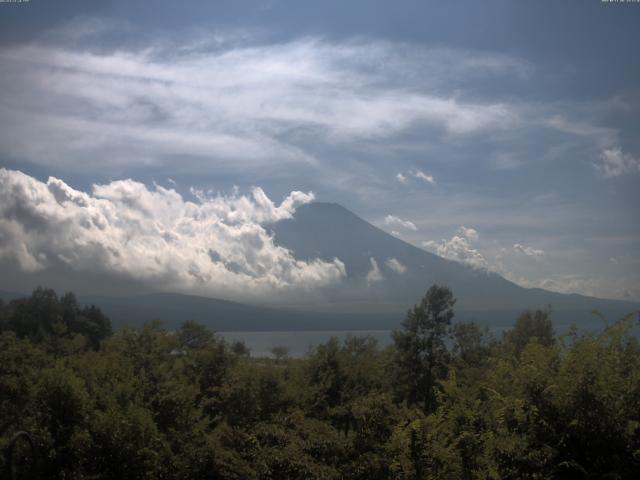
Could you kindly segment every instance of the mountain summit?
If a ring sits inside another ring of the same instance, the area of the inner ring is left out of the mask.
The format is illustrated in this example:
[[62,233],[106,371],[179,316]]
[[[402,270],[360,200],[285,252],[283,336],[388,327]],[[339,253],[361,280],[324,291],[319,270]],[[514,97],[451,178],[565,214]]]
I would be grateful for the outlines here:
[[429,286],[434,283],[449,286],[457,297],[456,310],[459,316],[491,322],[513,321],[513,316],[524,309],[551,308],[555,319],[564,322],[584,322],[594,309],[612,319],[636,310],[640,307],[637,303],[602,299],[573,294],[567,295],[535,288],[523,288],[497,274],[445,259],[407,243],[379,229],[338,204],[315,202],[298,207],[293,218],[278,222],[271,227],[277,243],[293,251],[296,258],[303,260],[318,258],[329,260],[337,257],[345,264],[347,279],[338,287],[326,289],[322,301],[332,305],[333,309],[347,309],[350,304],[356,304],[363,310],[378,311],[402,306],[407,308],[419,300]]

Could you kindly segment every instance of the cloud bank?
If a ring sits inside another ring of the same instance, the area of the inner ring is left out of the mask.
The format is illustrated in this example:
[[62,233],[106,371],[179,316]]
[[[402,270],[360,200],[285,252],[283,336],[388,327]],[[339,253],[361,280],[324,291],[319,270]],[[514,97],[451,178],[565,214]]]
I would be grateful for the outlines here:
[[24,273],[55,269],[86,273],[113,275],[142,282],[154,288],[216,296],[257,296],[294,289],[310,289],[337,282],[346,275],[344,264],[338,258],[331,261],[312,260],[307,262],[296,260],[288,250],[276,245],[263,226],[292,216],[297,206],[313,201],[313,194],[294,191],[278,205],[274,204],[261,188],[254,188],[251,195],[210,196],[194,190],[195,201],[186,200],[174,190],[155,185],[151,188],[129,179],[93,186],[91,194],[76,190],[59,179],[50,177],[46,183],[17,171],[0,168],[0,261],[10,263]]
[[180,46],[158,41],[141,48],[125,47],[111,50],[76,41],[25,44],[0,48],[2,102],[0,114],[4,127],[0,132],[4,153],[15,159],[39,164],[91,169],[100,164],[111,171],[136,165],[147,167],[171,164],[177,155],[197,172],[211,163],[232,172],[248,166],[263,166],[274,160],[282,164],[315,164],[316,144],[351,145],[363,140],[392,139],[416,125],[428,126],[455,138],[487,131],[511,128],[520,116],[510,105],[500,102],[472,101],[459,98],[455,93],[441,94],[441,87],[451,84],[451,78],[471,79],[496,74],[521,76],[526,67],[506,57],[435,48],[417,49],[407,45],[379,41],[332,43],[310,37],[281,44],[251,45],[232,42],[217,44],[183,41]]

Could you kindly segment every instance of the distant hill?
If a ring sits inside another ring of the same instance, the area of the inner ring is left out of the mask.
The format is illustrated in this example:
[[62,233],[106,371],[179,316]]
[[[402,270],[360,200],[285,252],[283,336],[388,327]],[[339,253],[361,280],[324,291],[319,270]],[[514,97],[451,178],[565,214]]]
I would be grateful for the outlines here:
[[8,303],[9,301],[26,296],[26,294],[25,293],[9,291],[4,291],[0,290],[0,300],[1,300]]
[[366,312],[348,311],[328,312],[312,309],[272,308],[203,297],[170,293],[157,293],[153,294],[125,297],[80,296],[79,301],[84,304],[94,304],[100,307],[111,320],[115,328],[126,326],[138,326],[152,320],[161,320],[166,327],[174,328],[187,320],[193,320],[206,325],[216,331],[282,331],[301,330],[386,329],[402,320],[394,311],[380,312],[373,316]]

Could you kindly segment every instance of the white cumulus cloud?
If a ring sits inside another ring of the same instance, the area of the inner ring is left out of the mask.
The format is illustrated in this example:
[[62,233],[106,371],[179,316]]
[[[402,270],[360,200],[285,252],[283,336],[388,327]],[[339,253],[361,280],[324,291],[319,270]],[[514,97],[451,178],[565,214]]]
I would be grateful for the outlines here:
[[435,181],[434,177],[423,172],[419,170],[418,170],[414,172],[414,176],[417,178],[422,180],[432,185],[435,185]]
[[60,179],[50,177],[46,183],[17,171],[0,168],[0,261],[10,262],[21,270],[29,272],[62,269],[85,273],[115,275],[141,282],[155,288],[211,295],[236,296],[240,293],[257,296],[284,290],[312,288],[337,282],[346,275],[342,261],[296,260],[288,250],[277,245],[262,225],[292,217],[297,206],[313,200],[313,193],[293,192],[278,205],[274,204],[260,188],[254,188],[251,195],[211,196],[196,191],[196,201],[188,201],[174,190],[157,185],[152,188],[132,180],[123,180],[94,186],[90,193],[75,190]]
[[398,274],[402,274],[406,272],[407,269],[408,268],[395,258],[390,258],[386,260],[385,265],[396,273]]
[[407,182],[407,178],[406,177],[402,172],[398,172],[396,176],[396,179],[401,183],[405,183]]
[[464,236],[464,237],[470,241],[476,241],[480,238],[479,237],[477,230],[463,226],[461,226],[458,230],[458,232]]
[[432,251],[436,251],[439,245],[441,245],[437,242],[432,240],[427,240],[429,241],[424,241],[422,242],[422,246],[427,249]]
[[396,226],[401,227],[408,230],[416,231],[417,229],[416,225],[412,222],[408,220],[404,220],[396,216],[392,215],[387,215],[384,220],[385,224],[392,226]]
[[617,177],[625,174],[640,173],[640,159],[635,157],[628,153],[623,152],[620,148],[612,148],[608,149],[604,149],[600,154],[599,161],[595,165],[596,169],[598,169],[604,177]]
[[375,259],[372,256],[370,259],[371,269],[367,274],[366,279],[367,283],[370,284],[383,280],[384,278]]
[[427,249],[446,259],[457,261],[471,266],[475,268],[488,269],[489,265],[484,256],[470,244],[475,241],[480,237],[475,229],[462,226],[458,230],[457,234],[450,239],[442,239],[440,243],[432,240],[422,242],[422,246]]
[[424,182],[432,185],[436,185],[435,178],[431,175],[427,174],[420,170],[410,170],[405,173],[399,171],[396,175],[396,178],[400,183],[407,184],[410,177],[418,179]]
[[517,243],[513,245],[513,249],[515,252],[523,254],[530,257],[544,257],[544,251],[540,249],[536,249],[532,247],[526,246]]

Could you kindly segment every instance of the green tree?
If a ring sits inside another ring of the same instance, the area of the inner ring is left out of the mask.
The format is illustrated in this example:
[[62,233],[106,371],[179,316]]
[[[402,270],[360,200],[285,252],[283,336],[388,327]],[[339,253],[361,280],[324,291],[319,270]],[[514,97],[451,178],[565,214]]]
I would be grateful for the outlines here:
[[285,359],[289,356],[289,350],[287,347],[283,346],[275,346],[270,349],[271,353],[276,360],[278,362],[279,362]]
[[436,404],[434,389],[437,381],[446,375],[448,355],[445,339],[450,334],[450,326],[454,313],[452,308],[455,303],[451,289],[434,284],[426,293],[421,302],[408,312],[407,317],[402,324],[402,330],[397,330],[392,333],[395,349],[394,361],[396,377],[396,390],[410,405],[420,404],[427,413],[435,410]]
[[100,343],[108,337],[112,335],[112,329],[110,320],[99,308],[94,305],[90,305],[78,310],[69,327],[70,332],[85,335],[89,341],[91,347],[96,351],[99,347]]
[[231,346],[231,351],[236,355],[240,357],[244,357],[246,358],[250,356],[250,350],[243,341],[242,341],[236,340],[238,341],[233,342]]
[[453,325],[452,332],[454,341],[453,352],[460,364],[460,366],[476,368],[481,367],[486,363],[489,355],[489,346],[487,341],[488,335],[488,329],[482,327],[474,322],[461,322]]
[[182,348],[192,350],[204,349],[212,344],[215,338],[214,334],[206,326],[194,321],[186,321],[181,326],[178,332],[179,343]]
[[552,311],[548,310],[539,310],[533,311],[525,310],[518,318],[515,323],[514,328],[504,333],[504,340],[505,344],[513,349],[515,354],[519,355],[530,341],[535,338],[538,343],[545,346],[550,346],[554,344],[555,340],[555,335],[550,317]]
[[98,307],[93,305],[81,308],[73,293],[67,293],[58,299],[54,290],[38,287],[30,297],[11,301],[9,305],[5,307],[2,315],[5,319],[3,329],[14,331],[19,337],[28,338],[37,343],[44,342],[48,344],[50,349],[58,354],[66,354],[69,349],[85,349],[87,344],[95,350],[99,348],[100,342],[112,334],[111,323]]
[[34,433],[41,439],[47,460],[45,467],[45,476],[49,478],[62,478],[73,477],[73,473],[81,469],[82,464],[91,445],[91,438],[87,429],[90,412],[90,400],[83,381],[74,374],[70,369],[59,366],[42,370],[40,380],[35,389],[34,396],[34,409],[38,427]]
[[63,319],[63,311],[54,290],[38,287],[29,298],[17,299],[10,302],[9,309],[9,316],[7,320],[7,328],[13,331],[20,337],[26,337],[34,341],[38,342],[53,334],[57,330],[56,326],[61,326],[64,324]]

